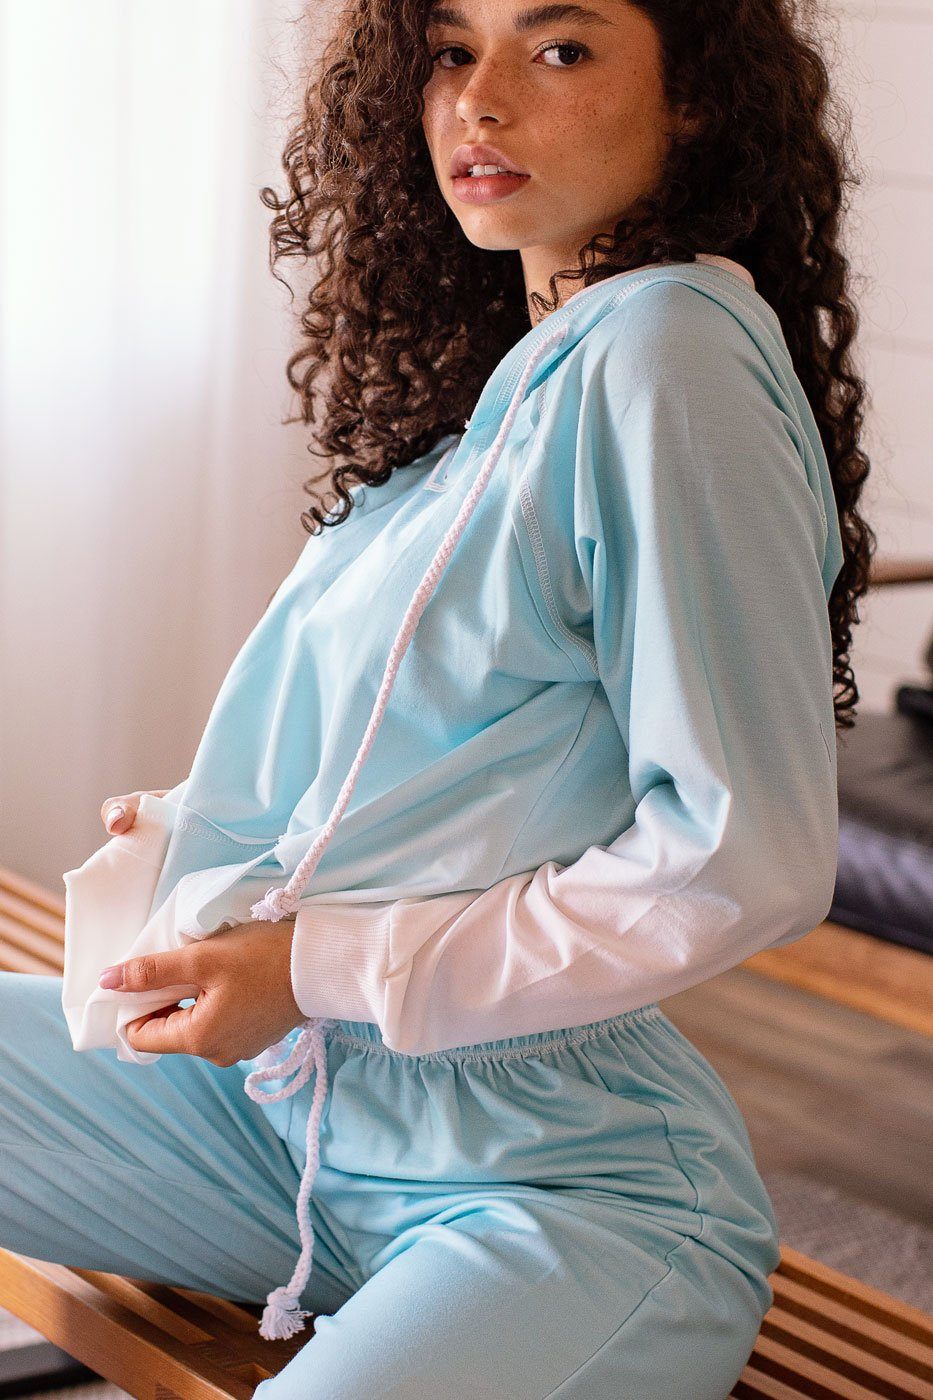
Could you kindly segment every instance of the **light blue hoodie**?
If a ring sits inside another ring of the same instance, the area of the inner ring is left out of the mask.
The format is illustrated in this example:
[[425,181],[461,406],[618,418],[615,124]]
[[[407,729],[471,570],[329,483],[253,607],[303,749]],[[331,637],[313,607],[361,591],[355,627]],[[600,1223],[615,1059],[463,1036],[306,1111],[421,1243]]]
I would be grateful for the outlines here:
[[[321,1017],[375,1021],[387,1046],[412,1054],[594,1021],[659,1000],[811,929],[832,904],[837,852],[836,758],[828,598],[843,558],[826,454],[775,315],[734,261],[719,259],[639,268],[582,289],[519,340],[491,373],[462,436],[445,439],[378,488],[358,485],[348,521],[309,540],[224,678],[187,779],[168,796],[181,804],[152,908],[186,876],[191,935],[235,922],[297,914],[291,966],[296,1000],[310,1020],[299,1037],[296,1062],[320,1046]],[[408,609],[407,648],[396,643]],[[309,1173],[317,1165],[309,1127]]]
[[[835,857],[831,651],[826,601],[843,559],[832,486],[818,431],[771,308],[736,274],[714,265],[673,264],[620,275],[583,290],[521,338],[490,375],[462,437],[447,439],[378,488],[354,487],[356,503],[346,523],[311,538],[231,665],[212,709],[188,778],[170,794],[184,814],[170,843],[153,909],[187,871],[223,870],[215,895],[199,907],[201,929],[242,916],[271,883],[283,883],[326,823],[366,728],[389,652],[408,604],[501,426],[523,367],[558,327],[567,331],[537,362],[495,470],[417,628],[351,800],[316,869],[302,907],[351,905],[481,889],[550,861],[573,863],[594,843],[609,844],[636,820],[636,803],[646,797],[710,849],[724,794],[752,786],[730,825],[750,849],[748,877],[793,885],[807,921],[831,902]],[[807,868],[781,862],[782,839]]]

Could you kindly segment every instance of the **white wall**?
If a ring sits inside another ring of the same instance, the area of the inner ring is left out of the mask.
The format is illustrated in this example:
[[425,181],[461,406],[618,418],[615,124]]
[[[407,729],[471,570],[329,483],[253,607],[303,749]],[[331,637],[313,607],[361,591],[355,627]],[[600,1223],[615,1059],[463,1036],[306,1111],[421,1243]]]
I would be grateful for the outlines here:
[[[858,299],[862,311],[861,356],[872,399],[866,443],[873,470],[863,494],[863,509],[879,536],[878,557],[933,558],[933,434],[929,423],[933,398],[933,2],[895,3],[891,0],[836,0],[826,12],[830,25],[834,77],[852,108],[854,130],[865,179],[854,193],[849,251],[858,275],[868,280]],[[933,627],[933,585],[911,585],[870,593],[860,606],[862,620],[854,631],[853,663],[865,710],[890,709],[898,683],[930,684],[922,656]]]

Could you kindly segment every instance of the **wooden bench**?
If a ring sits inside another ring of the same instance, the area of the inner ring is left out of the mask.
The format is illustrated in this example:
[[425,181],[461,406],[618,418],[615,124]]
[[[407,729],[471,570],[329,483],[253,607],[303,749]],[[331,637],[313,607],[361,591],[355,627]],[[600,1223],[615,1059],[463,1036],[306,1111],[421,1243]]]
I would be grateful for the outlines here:
[[[309,1330],[287,1341],[265,1343],[256,1332],[261,1306],[234,1304],[203,1293],[33,1260],[0,1248],[0,1303],[76,1358],[139,1400],[248,1400],[259,1381],[275,1373],[311,1338]],[[933,1393],[933,1321],[923,1313],[784,1246],[779,1267],[770,1278],[775,1296],[750,1359],[731,1395],[737,1400],[791,1400],[795,1397],[844,1397],[848,1400],[928,1400]]]
[[[235,1303],[200,1292],[37,1260],[0,1248],[0,1304],[86,1366],[141,1400],[247,1400],[261,1380],[276,1374],[312,1335],[309,1329],[285,1341],[265,1342],[256,1331],[263,1305]],[[933,1320],[923,1312],[782,1245],[780,1265],[770,1277],[775,1297],[743,1374],[732,1393],[734,1400],[792,1400],[796,1397],[842,1397],[846,1400],[927,1400],[933,1397]],[[18,972],[61,975],[63,962],[64,899],[0,867],[0,967]],[[892,1013],[902,989],[895,981],[890,991]],[[857,967],[849,966],[846,976],[857,981]],[[827,937],[834,939],[848,931],[830,929]]]

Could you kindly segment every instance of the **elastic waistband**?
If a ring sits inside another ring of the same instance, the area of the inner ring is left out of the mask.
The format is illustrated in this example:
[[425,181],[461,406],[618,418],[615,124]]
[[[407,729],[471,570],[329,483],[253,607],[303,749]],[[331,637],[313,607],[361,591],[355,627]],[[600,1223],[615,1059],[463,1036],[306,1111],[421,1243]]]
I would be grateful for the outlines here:
[[413,1056],[384,1045],[379,1025],[361,1021],[339,1020],[324,1029],[327,1039],[351,1044],[370,1051],[419,1060],[457,1060],[498,1059],[532,1055],[544,1046],[554,1048],[563,1044],[571,1044],[598,1037],[613,1029],[622,1030],[633,1024],[660,1018],[662,1014],[659,1003],[651,1003],[613,1017],[568,1028],[549,1030],[430,1052]]

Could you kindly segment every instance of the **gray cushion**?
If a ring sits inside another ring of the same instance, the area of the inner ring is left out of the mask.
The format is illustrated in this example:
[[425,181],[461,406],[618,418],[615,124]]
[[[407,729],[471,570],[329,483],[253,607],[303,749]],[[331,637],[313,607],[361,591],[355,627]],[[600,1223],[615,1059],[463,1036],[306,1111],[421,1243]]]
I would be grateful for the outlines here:
[[839,862],[830,919],[884,939],[933,953],[933,723],[920,715],[895,712],[891,714],[860,713],[852,729],[837,731],[839,798]]

